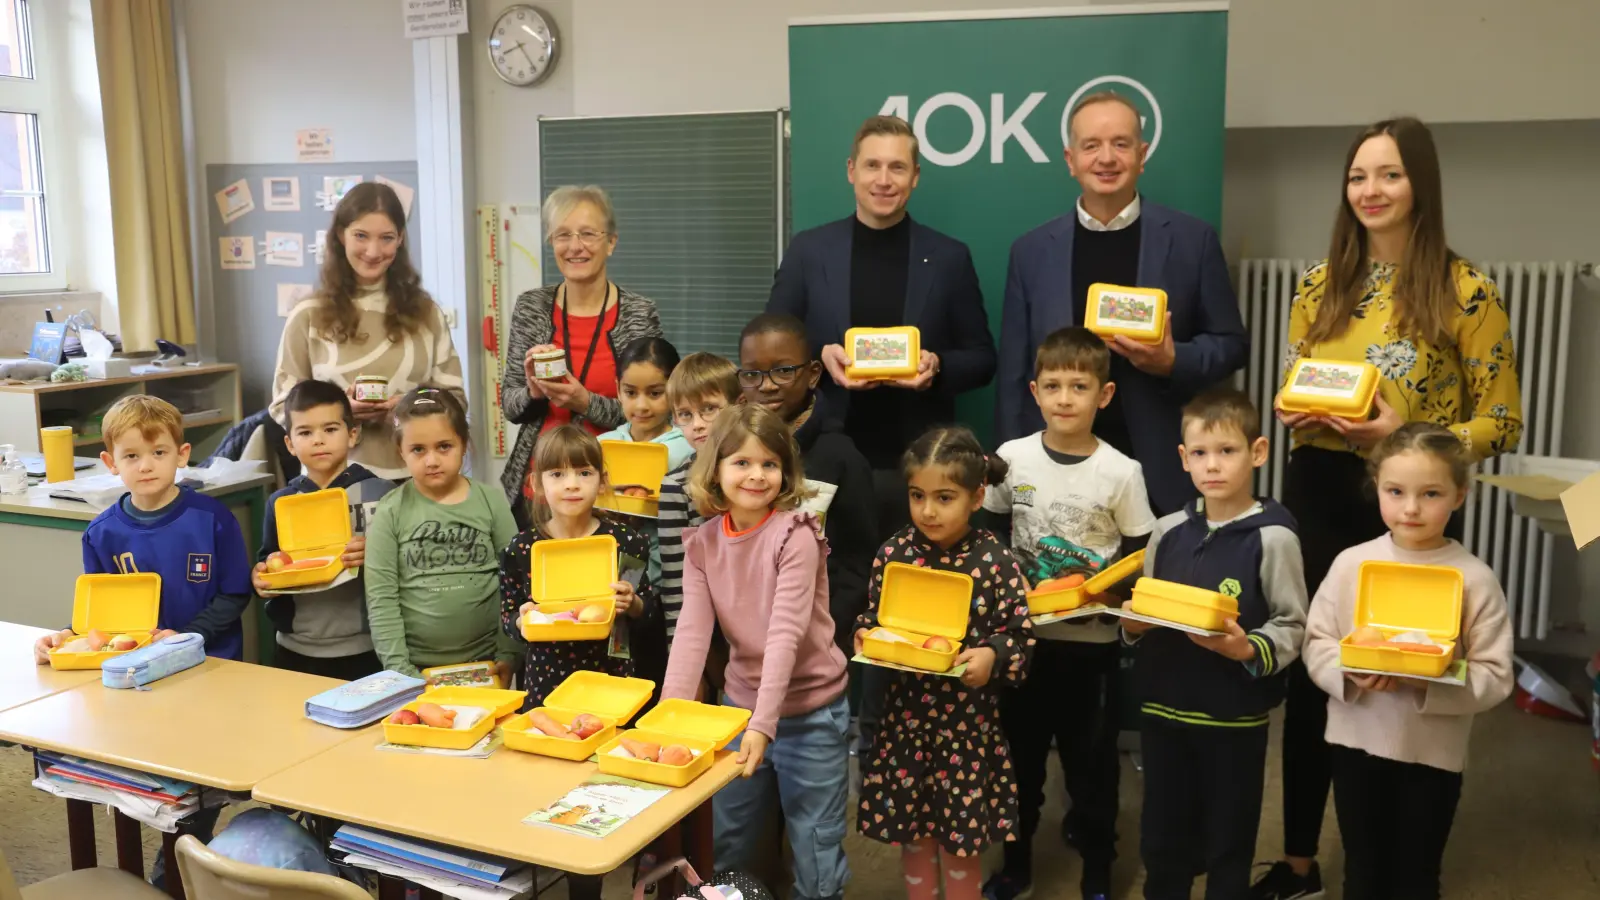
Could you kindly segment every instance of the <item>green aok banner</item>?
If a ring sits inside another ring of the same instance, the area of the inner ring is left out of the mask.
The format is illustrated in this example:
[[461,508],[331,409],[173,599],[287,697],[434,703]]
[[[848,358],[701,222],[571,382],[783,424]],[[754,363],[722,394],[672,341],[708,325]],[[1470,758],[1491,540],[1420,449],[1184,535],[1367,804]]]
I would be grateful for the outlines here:
[[[1080,190],[1063,161],[1068,114],[1079,97],[1102,90],[1115,90],[1140,108],[1149,154],[1139,188],[1144,196],[1218,225],[1221,213],[1227,30],[1226,4],[1200,6],[1090,7],[1018,12],[1015,17],[953,13],[876,20],[866,17],[798,21],[789,28],[793,229],[799,231],[852,213],[854,200],[844,172],[852,137],[864,118],[881,113],[900,115],[912,124],[922,148],[922,176],[909,208],[914,218],[969,244],[981,281],[992,328],[997,335],[1009,245],[1021,234],[1072,209]],[[962,416],[982,434],[990,432],[990,396],[986,393],[965,398]]]

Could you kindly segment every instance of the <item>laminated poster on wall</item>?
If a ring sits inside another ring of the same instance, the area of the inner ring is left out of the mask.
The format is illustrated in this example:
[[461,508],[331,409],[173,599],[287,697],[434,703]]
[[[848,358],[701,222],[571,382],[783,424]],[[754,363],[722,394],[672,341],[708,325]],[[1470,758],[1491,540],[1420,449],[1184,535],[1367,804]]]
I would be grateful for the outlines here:
[[251,211],[255,209],[253,198],[247,179],[241,178],[217,192],[215,198],[223,224],[230,224]]
[[299,178],[294,176],[263,177],[264,209],[268,211],[297,212],[301,210]]
[[323,190],[317,193],[320,207],[327,211],[332,211],[349,191],[365,179],[360,175],[348,175],[344,176],[325,176]]
[[304,247],[303,234],[299,233],[268,231],[266,235],[266,263],[273,266],[300,267],[304,265]]
[[313,286],[309,284],[280,283],[276,287],[276,307],[278,316],[287,318],[293,310],[299,303],[313,292]]
[[412,187],[397,181],[392,180],[380,175],[374,179],[377,183],[389,186],[396,194],[402,205],[405,217],[410,218],[415,192]]
[[316,265],[320,266],[324,263],[326,248],[326,230],[316,230],[314,242],[311,249],[314,256],[314,261]]
[[333,151],[334,143],[331,129],[323,127],[298,130],[296,134],[296,158],[298,162],[333,162]]
[[255,246],[252,236],[219,237],[221,266],[225,270],[253,270],[255,266]]

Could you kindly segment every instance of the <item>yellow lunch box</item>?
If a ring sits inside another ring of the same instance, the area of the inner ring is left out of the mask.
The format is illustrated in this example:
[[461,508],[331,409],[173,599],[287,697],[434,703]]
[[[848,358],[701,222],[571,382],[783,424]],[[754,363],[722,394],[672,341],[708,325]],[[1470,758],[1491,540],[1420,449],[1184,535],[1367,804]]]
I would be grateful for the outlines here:
[[[669,451],[665,444],[649,442],[617,441],[600,441],[610,490],[601,494],[596,501],[597,507],[627,514],[655,518],[659,511],[659,488],[668,471]],[[629,490],[648,490],[648,496],[634,496],[620,491]]]
[[850,328],[845,333],[844,347],[848,361],[846,376],[855,379],[898,379],[916,377],[920,364],[920,330],[914,326],[899,326],[884,328]]
[[274,508],[280,550],[295,559],[294,567],[312,560],[322,560],[321,564],[264,573],[262,577],[272,591],[326,583],[337,577],[344,568],[342,556],[353,535],[347,492],[341,487],[312,492],[288,495],[277,499]]
[[580,640],[604,640],[610,635],[615,614],[612,585],[618,579],[616,539],[604,534],[574,539],[542,540],[534,543],[531,551],[530,596],[539,612],[552,615],[597,605],[604,607],[604,619],[590,623],[570,622],[534,623],[522,618],[521,629],[524,639],[530,642]]
[[[874,636],[878,629],[871,630],[863,641],[863,654],[868,658],[938,673],[946,672],[953,666],[967,631],[973,592],[973,580],[965,574],[931,569],[893,561],[885,566],[878,613],[879,627],[907,640],[897,641]],[[923,648],[922,643],[935,636],[947,639],[953,648],[946,651]]]
[[1093,596],[1103,593],[1118,583],[1142,569],[1146,551],[1142,549],[1119,560],[1076,587],[1051,589],[1046,581],[1026,596],[1030,617],[1069,611],[1081,607]]
[[[574,761],[583,761],[594,755],[598,748],[616,736],[616,727],[629,721],[650,700],[655,684],[646,679],[620,677],[586,670],[573,673],[545,697],[543,706],[509,720],[502,730],[506,746],[515,750]],[[582,740],[570,740],[544,734],[530,725],[532,711],[542,711],[563,725],[568,725],[579,715],[588,713],[599,718],[605,726],[601,730]]]
[[135,638],[136,646],[126,650],[74,651],[52,650],[48,656],[51,667],[58,670],[96,669],[105,661],[149,644],[158,622],[161,593],[161,578],[156,573],[133,573],[129,574],[85,574],[76,578],[71,627],[74,639],[86,636],[92,630],[102,631],[108,639],[123,636]]
[[1340,662],[1345,667],[1427,677],[1441,677],[1452,662],[1459,633],[1465,580],[1457,568],[1369,560],[1360,564],[1354,627],[1375,626],[1388,637],[1411,631],[1421,631],[1444,646],[1442,653],[1430,653],[1380,646],[1351,644],[1349,634],[1340,641]]
[[1220,632],[1225,630],[1227,621],[1238,617],[1238,604],[1236,599],[1215,591],[1183,584],[1146,577],[1142,577],[1136,582],[1129,607],[1132,612],[1203,630]]
[[1379,372],[1369,363],[1307,358],[1297,361],[1290,371],[1276,401],[1278,407],[1287,412],[1336,417],[1359,421],[1369,416],[1379,386]]
[[[600,772],[673,787],[685,786],[711,767],[717,751],[726,747],[746,728],[751,712],[738,707],[713,705],[678,699],[663,701],[639,720],[636,728],[616,736],[599,750],[598,764]],[[611,755],[621,744],[622,737],[661,744],[680,744],[699,754],[682,766]]]
[[1162,342],[1165,337],[1167,304],[1167,293],[1162,289],[1113,285],[1104,283],[1094,283],[1089,286],[1085,310],[1085,328],[1104,338],[1123,336],[1137,342],[1153,344]]
[[384,720],[384,739],[390,743],[444,749],[464,750],[472,747],[494,728],[498,719],[514,711],[526,698],[526,691],[451,686],[434,688],[400,709],[415,712],[422,703],[430,703],[441,706],[474,707],[484,709],[487,714],[470,728],[460,730],[423,725],[403,725]]

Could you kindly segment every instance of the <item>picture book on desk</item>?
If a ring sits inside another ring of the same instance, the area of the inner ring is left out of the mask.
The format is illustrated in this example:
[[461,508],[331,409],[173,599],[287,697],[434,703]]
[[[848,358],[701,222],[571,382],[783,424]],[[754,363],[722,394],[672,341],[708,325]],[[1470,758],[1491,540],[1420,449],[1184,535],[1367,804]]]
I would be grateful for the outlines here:
[[597,773],[545,809],[532,813],[523,820],[525,824],[543,825],[578,835],[599,838],[606,837],[670,792],[671,788],[621,777]]

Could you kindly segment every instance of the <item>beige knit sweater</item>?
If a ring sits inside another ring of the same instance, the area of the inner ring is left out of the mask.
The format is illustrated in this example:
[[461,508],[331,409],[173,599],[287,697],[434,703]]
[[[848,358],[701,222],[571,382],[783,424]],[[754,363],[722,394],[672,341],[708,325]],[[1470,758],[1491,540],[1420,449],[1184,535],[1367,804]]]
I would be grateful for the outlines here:
[[[451,390],[466,405],[462,368],[442,311],[434,305],[422,330],[397,342],[388,340],[384,323],[387,299],[381,286],[358,295],[355,302],[362,313],[357,338],[341,344],[329,340],[315,328],[316,296],[302,301],[291,311],[283,331],[273,381],[270,414],[281,423],[287,393],[303,379],[327,380],[345,389],[360,375],[380,375],[388,377],[390,396],[397,396],[419,385]],[[361,439],[350,458],[385,479],[407,478],[409,474],[396,447],[390,419],[363,424]]]
[[[1434,551],[1419,552],[1402,549],[1387,535],[1343,551],[1336,559],[1311,604],[1303,660],[1313,680],[1330,695],[1326,738],[1329,743],[1358,749],[1383,758],[1459,772],[1464,769],[1473,717],[1503,701],[1512,692],[1512,631],[1505,597],[1493,571],[1455,540]],[[1457,686],[1412,679],[1397,679],[1400,687],[1390,692],[1365,691],[1351,684],[1340,667],[1339,641],[1355,629],[1354,617],[1360,564],[1372,560],[1454,567],[1463,572],[1465,585],[1457,659],[1467,660],[1466,684]]]

